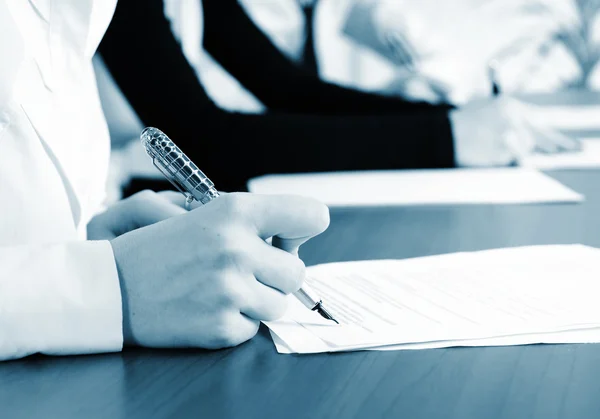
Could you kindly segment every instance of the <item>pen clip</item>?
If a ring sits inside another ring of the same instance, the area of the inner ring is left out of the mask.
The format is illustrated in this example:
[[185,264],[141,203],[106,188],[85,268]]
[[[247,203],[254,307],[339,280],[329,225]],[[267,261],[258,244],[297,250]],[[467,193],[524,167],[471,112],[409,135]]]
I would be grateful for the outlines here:
[[192,194],[185,190],[185,189],[171,173],[154,157],[152,160],[153,164],[163,175],[176,189],[188,199],[195,199]]

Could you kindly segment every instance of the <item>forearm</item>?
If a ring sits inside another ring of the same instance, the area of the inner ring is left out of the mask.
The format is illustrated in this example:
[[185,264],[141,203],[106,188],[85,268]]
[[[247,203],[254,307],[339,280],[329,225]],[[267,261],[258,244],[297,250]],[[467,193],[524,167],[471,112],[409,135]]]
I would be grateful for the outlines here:
[[120,288],[113,255],[109,242],[82,241],[57,244],[0,247],[0,356],[0,360],[14,359],[37,353],[56,355],[78,354],[117,351],[122,348],[122,317]]
[[121,0],[118,4],[112,21],[99,47],[99,51],[107,68],[129,102],[144,123],[160,126],[156,121],[160,119],[162,114],[174,108],[183,120],[188,118],[195,119],[200,111],[214,106],[199,81],[193,69],[189,64],[171,30],[169,22],[163,13],[163,0]]
[[295,114],[244,115],[218,111],[197,115],[203,122],[200,132],[196,130],[194,124],[163,114],[160,122],[162,127],[175,139],[181,139],[181,148],[224,190],[238,190],[243,188],[248,178],[268,173],[319,172],[323,171],[428,168],[452,167],[454,163],[453,145],[450,126],[445,111],[434,114],[409,113],[389,115],[337,116],[318,116]]
[[325,82],[305,71],[290,60],[274,46],[265,34],[253,23],[237,0],[203,0],[205,28],[204,39],[204,47],[218,62],[271,110],[290,112],[310,113],[324,115],[340,115],[408,111],[425,111],[436,112],[437,106],[422,102],[413,102],[350,89]]
[[[271,112],[266,115],[248,115],[228,113],[219,109],[209,100],[174,39],[160,7],[160,0],[153,0],[136,15],[134,5],[140,0],[123,0],[119,5],[113,22],[100,48],[104,58],[115,79],[145,124],[160,127],[225,190],[242,189],[247,178],[265,173],[340,170],[445,167],[453,165],[452,139],[447,106],[416,106],[379,109],[371,104],[379,97],[352,91],[345,91],[348,96],[330,98],[326,90],[311,96],[306,101],[286,98],[286,86],[297,90],[294,83],[274,84],[264,90],[284,101],[299,104],[301,112]],[[148,33],[128,27],[130,22],[152,22],[153,30]],[[240,44],[235,48],[236,56],[242,56],[249,49]],[[246,62],[253,73],[260,56]],[[398,100],[380,98],[386,103],[404,103]],[[205,0],[204,7],[214,7],[214,1]],[[152,66],[144,61],[152,57]],[[257,76],[264,77],[264,71],[258,71]],[[220,162],[224,155],[228,164]],[[332,99],[331,106],[323,106]],[[329,85],[335,91],[341,88]]]

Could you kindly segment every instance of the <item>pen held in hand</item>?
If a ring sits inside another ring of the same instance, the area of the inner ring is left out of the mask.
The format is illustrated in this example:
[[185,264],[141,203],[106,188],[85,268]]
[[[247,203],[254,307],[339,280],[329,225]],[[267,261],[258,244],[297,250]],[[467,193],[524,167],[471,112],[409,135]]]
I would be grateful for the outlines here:
[[[140,138],[143,146],[157,168],[174,187],[186,197],[186,209],[190,207],[191,203],[195,201],[205,204],[219,197],[219,193],[212,182],[163,132],[156,128],[148,127],[142,131]],[[321,316],[338,324],[338,322],[323,305],[322,300],[315,295],[309,288],[303,287],[293,294],[305,306],[311,310],[318,312]],[[285,239],[273,237],[273,245],[291,253],[297,255],[299,246],[309,238]]]
[[498,64],[497,60],[491,60],[488,64],[488,77],[491,87],[491,93],[494,98],[500,96],[501,92],[500,84],[498,78],[498,69],[497,71]]
[[[331,320],[338,324],[339,323],[324,306],[322,300],[307,286],[305,285],[293,294],[294,296],[300,300],[303,304],[305,306],[311,310],[317,312],[326,319]],[[298,254],[299,246],[308,240],[308,237],[290,239],[278,237],[277,236],[272,238],[272,245],[297,256]]]

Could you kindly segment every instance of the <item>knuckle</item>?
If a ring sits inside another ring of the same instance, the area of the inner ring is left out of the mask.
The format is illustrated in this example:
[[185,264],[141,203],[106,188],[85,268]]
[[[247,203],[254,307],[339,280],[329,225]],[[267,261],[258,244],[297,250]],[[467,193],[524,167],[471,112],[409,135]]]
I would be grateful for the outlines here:
[[234,315],[229,313],[224,313],[218,316],[217,316],[212,326],[213,329],[211,346],[218,348],[223,348],[235,346],[239,343],[236,338]]
[[263,266],[264,270],[258,269],[264,276],[256,279],[265,284],[269,284],[273,288],[277,290],[282,294],[290,294],[301,288],[306,276],[306,268],[304,262],[296,256],[288,254],[282,254],[283,259],[271,266],[267,265]]
[[266,307],[262,316],[264,321],[274,321],[279,319],[284,316],[287,311],[288,305],[288,299],[283,296],[279,296],[272,299]]
[[295,287],[294,291],[297,291],[303,284],[305,280],[306,276],[306,266],[304,262],[299,258],[296,258],[296,265],[295,280],[294,287]]
[[238,343],[242,343],[253,338],[257,333],[259,329],[260,325],[260,321],[253,321],[253,327],[248,330],[245,334],[241,336],[241,341]]
[[239,220],[244,212],[246,207],[245,202],[244,195],[239,193],[232,193],[223,196],[218,200],[221,201],[222,206],[221,210],[226,218],[231,221]]
[[242,282],[240,275],[229,270],[224,270],[219,279],[215,284],[218,297],[218,301],[222,307],[237,309],[240,307],[244,297]]
[[220,236],[221,242],[219,243],[215,258],[215,267],[222,270],[228,271],[234,269],[240,272],[246,272],[250,258],[246,249],[240,244],[239,237],[236,238],[233,234],[224,234]]
[[216,253],[214,257],[213,266],[216,270],[221,271],[226,271],[233,265],[235,256],[226,248],[220,248]]
[[304,262],[299,258],[295,257],[290,263],[288,270],[289,274],[287,280],[288,285],[284,291],[288,293],[292,293],[300,289],[305,279],[306,273],[306,268]]
[[239,345],[253,338],[257,333],[259,329],[260,325],[260,321],[251,321],[251,324],[248,325],[246,321],[244,321],[244,327],[239,329],[234,329],[232,336],[230,336],[229,343],[230,347]]
[[239,313],[227,312],[217,317],[213,326],[213,333],[210,346],[214,348],[226,348],[236,346],[254,337],[258,331],[260,324],[258,321],[253,321],[249,324],[241,319]]

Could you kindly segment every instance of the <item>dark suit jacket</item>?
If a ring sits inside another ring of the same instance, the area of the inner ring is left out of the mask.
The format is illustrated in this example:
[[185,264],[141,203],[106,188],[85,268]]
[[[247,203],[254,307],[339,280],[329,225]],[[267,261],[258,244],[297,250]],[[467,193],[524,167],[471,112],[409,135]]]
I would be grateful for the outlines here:
[[210,100],[182,52],[164,15],[162,0],[120,0],[114,18],[100,47],[100,52],[117,83],[144,123],[162,129],[189,155],[222,190],[242,190],[248,178],[267,173],[303,172],[345,170],[452,167],[454,163],[452,135],[448,115],[449,107],[412,102],[356,91],[325,82],[287,59],[254,24],[236,0],[203,0],[204,16],[204,47],[218,62],[269,108],[265,115],[252,115],[228,112],[219,108]]

